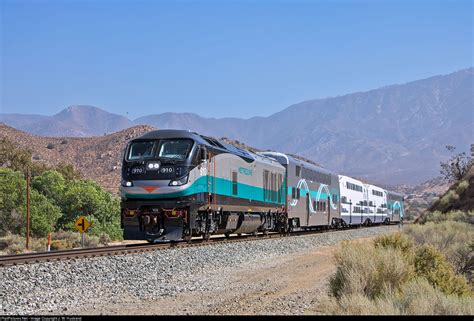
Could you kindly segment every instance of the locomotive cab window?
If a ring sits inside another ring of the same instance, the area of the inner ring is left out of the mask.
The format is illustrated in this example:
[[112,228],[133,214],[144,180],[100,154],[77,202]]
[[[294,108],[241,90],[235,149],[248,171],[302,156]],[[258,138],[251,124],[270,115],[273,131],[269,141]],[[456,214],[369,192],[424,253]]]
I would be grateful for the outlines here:
[[155,141],[145,141],[143,142],[135,142],[131,144],[128,155],[127,159],[130,160],[138,160],[144,158],[148,158],[153,156],[153,150],[155,145]]
[[158,157],[170,158],[174,159],[183,160],[187,157],[190,150],[192,146],[192,140],[176,139],[178,140],[166,140],[161,143],[159,150]]

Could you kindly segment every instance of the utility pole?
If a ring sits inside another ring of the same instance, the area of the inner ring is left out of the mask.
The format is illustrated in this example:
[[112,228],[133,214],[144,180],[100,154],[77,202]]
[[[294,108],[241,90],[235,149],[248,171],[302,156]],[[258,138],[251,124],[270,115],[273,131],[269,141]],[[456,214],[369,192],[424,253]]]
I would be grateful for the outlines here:
[[30,172],[29,168],[27,168],[26,178],[26,182],[27,202],[27,218],[26,237],[26,249],[29,249],[30,226]]

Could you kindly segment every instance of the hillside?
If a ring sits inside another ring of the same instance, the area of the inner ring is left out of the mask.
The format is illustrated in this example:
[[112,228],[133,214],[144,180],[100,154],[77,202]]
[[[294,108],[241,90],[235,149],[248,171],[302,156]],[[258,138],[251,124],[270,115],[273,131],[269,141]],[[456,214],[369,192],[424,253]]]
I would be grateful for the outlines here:
[[144,124],[159,128],[187,129],[215,137],[227,137],[232,140],[244,141],[259,149],[266,150],[275,150],[298,155],[325,165],[328,169],[377,183],[395,185],[403,184],[416,185],[438,175],[440,161],[444,161],[448,156],[444,145],[455,145],[461,153],[474,141],[474,111],[472,107],[474,103],[474,68],[469,68],[446,75],[436,76],[403,84],[388,86],[368,91],[321,99],[316,99],[298,103],[267,117],[255,117],[247,119],[229,118],[207,118],[191,113],[166,113],[143,116],[133,122],[125,117],[88,106],[72,106],[53,116],[0,114],[0,120],[14,127],[32,133],[50,136],[88,136],[114,132],[130,126]]
[[429,210],[431,212],[436,211],[440,211],[444,213],[451,211],[457,210],[466,211],[474,211],[474,166],[472,166],[468,173],[467,173],[463,179],[457,182],[450,187],[440,198],[440,199],[433,203]]
[[4,124],[0,123],[0,138],[6,138],[24,149],[30,149],[33,153],[33,161],[43,163],[50,166],[57,165],[62,162],[72,164],[85,178],[97,181],[101,186],[114,193],[118,192],[120,181],[121,154],[124,147],[129,140],[141,135],[155,128],[146,125],[132,127],[110,135],[83,138],[65,137],[67,138],[49,137],[43,137],[29,134],[12,128]]

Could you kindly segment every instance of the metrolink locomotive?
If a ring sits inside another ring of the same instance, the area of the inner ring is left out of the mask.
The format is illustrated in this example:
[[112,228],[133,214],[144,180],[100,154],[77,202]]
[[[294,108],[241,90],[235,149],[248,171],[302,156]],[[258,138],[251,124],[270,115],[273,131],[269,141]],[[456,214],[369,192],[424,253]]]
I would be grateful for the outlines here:
[[274,232],[287,233],[291,231],[325,227],[341,227],[353,225],[399,222],[403,216],[403,196],[399,194],[337,174],[315,165],[278,152],[254,153],[197,133],[181,130],[157,130],[148,133],[129,142],[124,151],[121,188],[121,221],[125,240],[168,241],[189,240],[194,236],[201,236],[207,240],[211,234],[252,234]]

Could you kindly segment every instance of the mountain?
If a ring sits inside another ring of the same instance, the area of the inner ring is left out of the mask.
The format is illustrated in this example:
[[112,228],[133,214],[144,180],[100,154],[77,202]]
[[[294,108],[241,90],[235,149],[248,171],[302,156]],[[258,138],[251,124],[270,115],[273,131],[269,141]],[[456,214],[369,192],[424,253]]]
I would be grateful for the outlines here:
[[444,145],[454,145],[461,151],[467,151],[469,145],[474,142],[474,68],[469,68],[448,75],[436,76],[403,84],[387,86],[378,89],[335,97],[305,101],[291,106],[268,117],[255,117],[247,119],[231,118],[207,118],[191,113],[166,113],[141,117],[132,122],[125,117],[106,112],[94,107],[74,106],[45,119],[26,121],[29,117],[17,118],[10,114],[0,115],[0,120],[19,129],[40,135],[59,136],[92,136],[115,131],[134,125],[143,124],[165,129],[169,128],[186,129],[216,137],[224,136],[232,140],[241,141],[263,150],[274,150],[301,155],[337,172],[354,176],[377,183],[390,184],[418,184],[439,174],[439,162],[449,157]]
[[96,136],[114,132],[133,126],[133,122],[126,117],[110,113],[94,106],[80,105],[70,106],[58,113],[52,116],[30,115],[8,114],[0,114],[0,121],[13,127],[33,134],[45,136],[59,137],[63,136],[78,137]]

